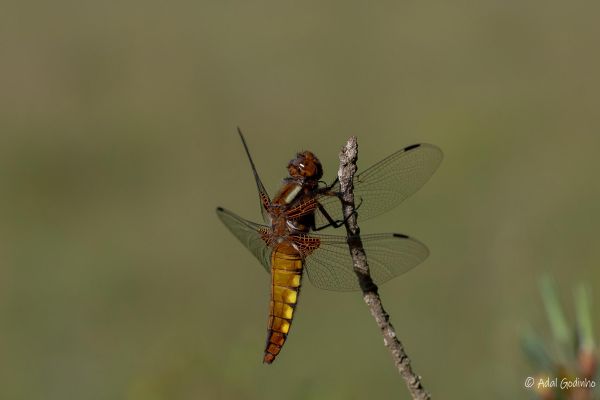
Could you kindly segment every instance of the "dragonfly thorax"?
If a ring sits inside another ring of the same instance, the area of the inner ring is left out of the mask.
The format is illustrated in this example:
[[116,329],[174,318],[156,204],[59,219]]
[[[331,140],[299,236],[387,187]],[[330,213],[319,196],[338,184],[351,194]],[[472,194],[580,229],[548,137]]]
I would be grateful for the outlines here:
[[308,229],[302,225],[299,221],[289,219],[280,214],[272,217],[271,222],[271,227],[273,234],[276,238],[276,241],[283,240],[287,239],[288,236],[301,232],[306,232]]

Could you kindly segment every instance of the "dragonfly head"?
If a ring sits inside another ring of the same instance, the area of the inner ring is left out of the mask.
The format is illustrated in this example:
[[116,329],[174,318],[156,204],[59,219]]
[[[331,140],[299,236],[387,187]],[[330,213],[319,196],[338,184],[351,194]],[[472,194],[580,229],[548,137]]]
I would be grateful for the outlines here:
[[290,161],[288,165],[288,170],[291,178],[298,180],[306,180],[308,179],[317,181],[322,177],[323,173],[322,165],[316,156],[311,151],[304,151],[297,154],[296,158]]

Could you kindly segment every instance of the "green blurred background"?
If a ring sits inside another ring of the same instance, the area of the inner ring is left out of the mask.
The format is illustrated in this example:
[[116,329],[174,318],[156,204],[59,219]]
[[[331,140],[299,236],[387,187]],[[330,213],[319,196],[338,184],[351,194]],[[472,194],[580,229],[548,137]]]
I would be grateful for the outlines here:
[[438,398],[528,398],[522,383],[532,372],[519,349],[519,336],[528,325],[546,330],[537,282],[543,271],[552,273],[568,305],[574,283],[588,281],[597,297],[600,292],[599,243],[600,65],[598,3],[585,1],[375,2],[174,1],[120,2],[4,0],[0,6],[0,399],[320,399],[409,398],[359,293],[326,293],[306,284],[290,338],[275,365],[261,364],[266,325],[269,279],[257,262],[218,221],[213,210],[218,204],[259,221],[255,185],[234,127],[242,126],[265,184],[272,193],[285,175],[285,165],[298,149],[311,149],[323,160],[328,180],[336,174],[338,151],[350,134],[359,136],[360,167],[366,167],[403,146],[417,142],[431,142],[443,148],[446,160],[430,182],[399,208],[362,226],[363,232],[397,231],[416,236],[430,247],[432,255],[421,267],[382,287],[383,301],[426,387]]

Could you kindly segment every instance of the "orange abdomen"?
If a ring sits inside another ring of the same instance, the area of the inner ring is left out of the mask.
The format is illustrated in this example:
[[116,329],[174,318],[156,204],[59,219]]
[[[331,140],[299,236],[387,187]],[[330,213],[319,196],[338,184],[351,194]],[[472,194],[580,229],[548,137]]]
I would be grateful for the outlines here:
[[299,252],[290,244],[285,242],[278,245],[271,255],[271,262],[272,280],[270,310],[268,324],[268,333],[266,346],[263,363],[272,363],[280,351],[285,341],[290,328],[297,301],[301,283],[303,268],[303,261]]

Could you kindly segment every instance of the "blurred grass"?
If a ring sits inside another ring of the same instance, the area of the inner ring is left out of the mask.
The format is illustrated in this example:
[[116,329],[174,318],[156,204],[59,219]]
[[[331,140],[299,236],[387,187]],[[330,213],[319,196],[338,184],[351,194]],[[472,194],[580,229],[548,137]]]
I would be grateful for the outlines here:
[[432,181],[399,209],[362,227],[364,232],[397,231],[416,236],[430,246],[433,255],[423,266],[382,288],[383,299],[427,389],[444,398],[522,398],[526,365],[519,352],[519,334],[528,321],[542,320],[536,282],[540,272],[551,271],[562,291],[583,280],[598,292],[598,180],[600,57],[597,48],[599,6],[589,2],[496,1],[447,3],[270,2],[59,2],[4,1],[0,20],[0,397],[15,399],[112,399],[271,398],[328,399],[408,397],[359,295],[321,292],[306,284],[290,341],[274,366],[260,364],[267,313],[268,279],[254,260],[216,220],[213,209],[219,204],[252,219],[259,219],[254,184],[234,128],[242,126],[266,186],[273,192],[285,172],[285,164],[300,149],[311,149],[323,160],[328,178],[335,174],[338,149],[350,134],[359,135],[360,166],[365,167],[404,145],[424,141],[440,145],[447,157]]
[[[524,354],[528,359],[532,368],[528,379],[534,379],[531,391],[533,396],[540,399],[581,399],[585,398],[594,399],[598,397],[595,383],[599,376],[597,372],[598,357],[593,330],[593,316],[591,308],[591,294],[588,284],[577,284],[573,291],[573,307],[564,306],[556,290],[556,283],[551,276],[543,275],[540,280],[540,292],[547,318],[547,327],[543,335],[538,335],[532,327],[528,328],[522,337],[521,346]],[[575,323],[568,324],[564,309],[574,308]],[[561,385],[538,384],[545,381],[550,382],[561,379]],[[573,387],[569,388],[562,383],[562,379],[573,382]],[[575,384],[579,381],[586,384]]]

